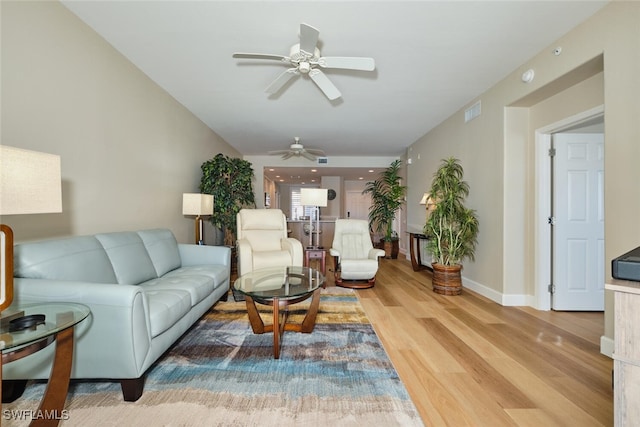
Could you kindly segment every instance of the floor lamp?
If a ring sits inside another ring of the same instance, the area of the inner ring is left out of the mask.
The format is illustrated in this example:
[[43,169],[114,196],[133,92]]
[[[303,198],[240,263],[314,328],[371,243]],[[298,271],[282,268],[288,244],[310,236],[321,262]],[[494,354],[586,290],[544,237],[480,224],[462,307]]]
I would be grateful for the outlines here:
[[[15,215],[45,213],[57,213],[62,212],[61,167],[60,156],[6,146],[0,146],[0,215]],[[13,231],[8,225],[0,224],[0,312],[9,306],[13,299]]]
[[196,215],[195,224],[195,243],[199,245],[204,245],[204,233],[202,216],[209,216],[213,214],[213,195],[194,193],[183,193],[183,215]]
[[[319,207],[326,207],[328,200],[328,189],[314,188],[301,188],[301,197],[300,201],[302,205],[307,206],[314,207],[316,215],[316,224],[315,233],[318,234],[318,244],[319,242],[319,235],[320,231],[319,226],[319,220],[320,214]],[[314,230],[312,222],[312,216],[309,214],[309,231],[310,239],[308,249],[319,247],[319,244],[315,246],[313,244],[313,238]]]

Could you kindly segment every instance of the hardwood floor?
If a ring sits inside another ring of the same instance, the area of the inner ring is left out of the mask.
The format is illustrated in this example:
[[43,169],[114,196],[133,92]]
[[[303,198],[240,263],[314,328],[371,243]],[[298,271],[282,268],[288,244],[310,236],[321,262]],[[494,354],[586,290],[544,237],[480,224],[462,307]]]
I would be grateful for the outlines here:
[[[427,426],[613,426],[612,360],[599,353],[599,341],[604,329],[603,313],[583,312],[543,312],[524,307],[503,307],[465,288],[461,296],[442,296],[432,292],[430,272],[413,272],[409,260],[381,260],[375,288],[357,291],[362,305]],[[332,274],[327,270],[329,284]]]

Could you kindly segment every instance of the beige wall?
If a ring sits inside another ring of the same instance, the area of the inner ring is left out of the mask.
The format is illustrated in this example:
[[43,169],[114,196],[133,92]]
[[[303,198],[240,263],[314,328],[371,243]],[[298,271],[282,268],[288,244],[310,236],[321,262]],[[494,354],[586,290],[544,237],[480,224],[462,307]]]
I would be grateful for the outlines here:
[[[604,98],[605,146],[605,267],[609,278],[611,259],[640,244],[640,194],[637,190],[640,174],[637,164],[640,158],[640,104],[638,100],[640,67],[640,2],[619,2],[611,3],[591,18],[548,47],[478,98],[482,100],[482,116],[465,125],[462,109],[411,146],[407,154],[414,162],[409,168],[409,200],[416,200],[428,185],[440,159],[452,155],[461,158],[471,189],[468,205],[478,210],[480,222],[479,246],[475,262],[466,262],[463,273],[468,284],[482,289],[493,299],[504,299],[506,292],[532,293],[530,284],[512,284],[511,279],[519,276],[510,267],[514,262],[530,274],[535,261],[531,246],[534,239],[535,204],[531,190],[536,179],[532,149],[534,138],[530,131],[528,137],[518,136],[514,129],[522,126],[556,120],[559,115],[580,111]],[[574,102],[565,103],[555,111],[547,110],[558,106],[552,96],[565,91],[578,82],[585,64],[598,64],[598,58],[603,59],[603,74],[585,72],[582,90],[575,94]],[[613,307],[608,296],[605,314],[605,337],[613,338]],[[408,212],[408,224],[423,222],[421,209],[417,208]],[[523,83],[520,78],[523,72],[530,68],[535,70],[535,80],[529,84]],[[562,46],[562,55],[553,55],[553,48]]]
[[6,216],[1,219],[13,228],[17,242],[50,237],[168,226],[180,241],[189,243],[193,238],[193,219],[181,215],[182,192],[197,192],[201,174],[200,165],[218,152],[238,156],[237,152],[58,2],[1,1],[2,99],[2,144],[61,155],[63,188],[63,213],[25,216]]

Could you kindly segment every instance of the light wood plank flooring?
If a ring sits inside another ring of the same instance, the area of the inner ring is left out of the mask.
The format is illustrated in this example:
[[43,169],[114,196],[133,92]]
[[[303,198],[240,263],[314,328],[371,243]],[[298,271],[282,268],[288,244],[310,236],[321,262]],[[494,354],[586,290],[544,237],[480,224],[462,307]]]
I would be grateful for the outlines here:
[[[541,312],[530,308],[503,307],[465,288],[461,296],[440,296],[431,291],[431,275],[428,271],[413,272],[410,262],[403,259],[381,260],[376,286],[371,289],[357,291],[362,305],[427,426],[613,426],[612,360],[599,353],[599,341],[604,329],[603,314],[582,312]],[[332,284],[332,274],[327,270],[328,284]]]

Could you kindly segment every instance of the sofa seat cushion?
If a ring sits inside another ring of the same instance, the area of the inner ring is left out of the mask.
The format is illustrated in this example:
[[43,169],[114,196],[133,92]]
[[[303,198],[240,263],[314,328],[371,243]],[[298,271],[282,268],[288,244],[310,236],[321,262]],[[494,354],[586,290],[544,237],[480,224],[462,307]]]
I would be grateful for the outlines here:
[[189,274],[184,272],[181,274],[176,274],[169,276],[165,275],[164,277],[155,279],[145,282],[140,285],[146,290],[153,291],[167,290],[168,291],[176,290],[188,292],[190,296],[190,303],[192,308],[212,293],[215,288],[214,283],[214,279],[206,275],[200,274]]
[[254,270],[276,266],[287,266],[292,265],[292,260],[291,255],[288,251],[281,250],[277,251],[253,252],[253,268]]
[[378,263],[377,259],[341,259],[341,278],[348,280],[367,280],[373,278],[376,274],[378,267]]
[[191,296],[188,291],[177,289],[158,289],[154,288],[146,288],[144,293],[147,300],[149,313],[151,336],[155,337],[161,334],[170,328],[185,316],[191,309]]
[[163,278],[170,278],[177,277],[181,278],[187,276],[205,276],[213,279],[213,289],[217,288],[223,284],[227,283],[229,279],[229,267],[222,265],[195,265],[191,266],[185,266],[172,271],[164,275]]

